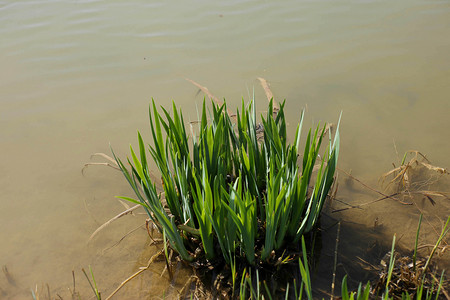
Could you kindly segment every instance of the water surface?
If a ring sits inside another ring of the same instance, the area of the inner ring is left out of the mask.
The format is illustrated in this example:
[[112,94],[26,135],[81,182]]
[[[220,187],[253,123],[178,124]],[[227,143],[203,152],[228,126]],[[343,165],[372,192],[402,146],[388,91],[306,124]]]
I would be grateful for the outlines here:
[[[3,297],[14,299],[30,295],[30,288],[48,283],[53,294],[59,293],[67,298],[67,288],[72,286],[72,269],[76,273],[77,289],[87,294],[87,285],[79,269],[92,266],[104,296],[108,294],[149,258],[146,230],[140,229],[112,248],[123,236],[143,223],[144,215],[127,216],[110,226],[88,243],[89,236],[98,226],[125,208],[113,196],[131,194],[121,175],[105,167],[89,167],[82,177],[81,170],[92,154],[98,152],[110,153],[109,144],[123,157],[128,153],[128,145],[135,142],[138,128],[148,140],[147,106],[152,96],[159,105],[169,105],[173,98],[182,109],[187,120],[196,120],[196,106],[202,102],[202,95],[184,78],[190,78],[206,86],[219,98],[225,97],[231,108],[239,104],[242,98],[249,100],[254,92],[259,110],[265,110],[266,99],[256,77],[266,77],[277,100],[287,99],[288,117],[293,132],[302,108],[307,108],[306,126],[312,126],[320,120],[335,123],[342,110],[340,167],[376,188],[379,176],[400,160],[405,150],[418,149],[435,164],[444,167],[450,166],[449,150],[450,40],[450,3],[446,1],[231,1],[224,2],[194,1],[113,3],[104,1],[49,1],[0,1],[0,138],[1,159],[0,196],[0,261],[16,279],[16,287],[1,279]],[[345,219],[365,228],[372,226],[376,218],[382,223],[387,240],[395,231],[407,245],[417,223],[418,207],[383,201],[369,208],[331,217]],[[376,195],[354,190],[341,184],[339,197],[350,203],[374,200]],[[155,296],[176,292],[168,285],[156,289],[161,280],[158,274],[139,284],[142,290],[152,290]],[[440,228],[438,220],[446,217],[450,211],[447,199],[429,212],[429,222]],[[434,187],[449,192],[448,182],[445,178]],[[156,266],[154,274],[162,272],[163,266]],[[434,240],[436,236],[429,228],[429,239]],[[186,278],[180,270],[179,285]]]

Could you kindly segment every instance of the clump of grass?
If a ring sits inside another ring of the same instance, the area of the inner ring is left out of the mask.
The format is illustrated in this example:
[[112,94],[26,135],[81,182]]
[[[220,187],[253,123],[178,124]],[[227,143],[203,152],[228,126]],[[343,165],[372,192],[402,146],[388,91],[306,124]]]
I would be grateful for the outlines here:
[[[236,273],[236,263],[242,261],[251,266],[272,261],[275,251],[289,244],[297,243],[303,234],[311,231],[318,221],[322,207],[333,182],[339,151],[339,130],[322,155],[322,159],[318,159],[326,126],[308,132],[299,168],[298,160],[301,155],[299,145],[302,128],[303,112],[292,144],[288,143],[286,123],[284,112],[284,103],[275,109],[271,100],[265,117],[261,115],[261,123],[257,123],[255,104],[247,106],[243,103],[234,120],[227,111],[226,104],[219,105],[212,103],[209,119],[204,101],[198,131],[187,133],[182,112],[173,104],[172,115],[163,107],[161,114],[153,101],[149,108],[150,123],[153,145],[146,146],[138,131],[139,157],[130,145],[131,157],[127,161],[127,166],[113,153],[115,160],[138,198],[119,197],[143,206],[149,217],[168,240],[171,246],[185,261],[192,262],[222,260]],[[148,153],[159,169],[164,190],[163,194],[158,193],[149,168]],[[314,167],[319,170],[313,175]]]
[[374,291],[379,291],[385,286],[384,294],[386,299],[391,299],[387,295],[396,299],[431,299],[433,298],[438,299],[440,292],[445,290],[443,288],[447,286],[449,282],[444,282],[444,271],[441,272],[439,281],[436,268],[431,268],[431,262],[436,250],[439,246],[449,230],[450,217],[448,217],[439,237],[427,259],[417,259],[418,238],[422,219],[421,214],[416,234],[416,240],[412,257],[404,256],[397,258],[394,252],[395,236],[392,245],[392,250],[388,253],[389,259],[389,264],[384,265],[377,283],[374,287]]

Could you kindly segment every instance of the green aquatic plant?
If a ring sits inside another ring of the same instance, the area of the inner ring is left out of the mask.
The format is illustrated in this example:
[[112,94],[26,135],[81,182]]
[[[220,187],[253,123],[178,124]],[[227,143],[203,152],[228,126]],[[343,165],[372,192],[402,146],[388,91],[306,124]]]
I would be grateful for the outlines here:
[[430,263],[436,250],[444,237],[448,232],[448,225],[450,221],[450,217],[448,217],[439,237],[430,254],[426,260],[422,259],[418,261],[417,256],[419,233],[422,220],[422,215],[420,215],[412,257],[406,256],[402,256],[396,259],[396,254],[394,250],[396,237],[394,234],[391,251],[385,256],[389,256],[389,263],[384,266],[377,284],[373,288],[375,294],[382,293],[382,299],[425,299],[429,300],[434,299],[439,299],[439,296],[444,287],[444,271],[441,272],[440,281],[435,276],[437,269],[430,270]]
[[94,293],[97,300],[101,300],[101,295],[97,287],[97,284],[91,266],[89,266],[89,269],[92,280],[92,283],[87,273],[84,268],[82,268],[82,272],[83,272],[91,288]]
[[[203,257],[209,260],[222,257],[228,265],[234,265],[236,256],[244,258],[250,265],[269,260],[272,252],[290,243],[297,243],[303,234],[312,230],[319,218],[324,202],[333,182],[339,151],[339,131],[337,130],[333,141],[326,147],[321,159],[319,154],[326,127],[309,130],[302,155],[299,146],[302,127],[303,112],[292,144],[288,143],[287,129],[283,102],[278,109],[270,102],[266,116],[261,116],[261,123],[257,122],[254,102],[247,106],[242,102],[242,110],[235,115],[229,115],[226,105],[213,104],[208,118],[206,105],[203,103],[198,129],[187,134],[182,112],[173,104],[172,115],[164,107],[161,114],[153,101],[149,108],[150,123],[153,145],[146,146],[138,131],[139,157],[130,145],[131,159],[127,159],[127,165],[113,152],[114,158],[136,195],[136,199],[125,197],[121,198],[143,206],[150,218],[184,260],[189,261],[197,260]],[[164,192],[158,193],[149,168],[148,152],[160,171]],[[296,163],[301,155],[300,166]]]

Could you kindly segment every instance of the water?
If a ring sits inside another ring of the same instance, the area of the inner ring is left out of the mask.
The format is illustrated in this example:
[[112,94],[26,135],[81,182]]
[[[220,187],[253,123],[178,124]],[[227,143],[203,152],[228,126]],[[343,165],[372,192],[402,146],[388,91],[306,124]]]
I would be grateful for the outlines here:
[[[136,142],[136,130],[140,129],[148,140],[147,106],[152,96],[160,105],[169,105],[173,98],[182,109],[187,120],[196,120],[196,107],[203,98],[185,78],[190,78],[209,88],[219,98],[225,97],[232,108],[254,94],[262,111],[267,103],[256,77],[265,77],[277,99],[287,99],[288,115],[292,127],[296,124],[301,109],[307,107],[307,126],[315,124],[320,120],[335,123],[342,110],[340,167],[375,187],[379,176],[390,169],[392,162],[398,162],[395,146],[401,159],[404,151],[414,149],[421,151],[437,166],[450,167],[448,129],[450,125],[448,98],[450,94],[450,3],[446,1],[286,1],[282,3],[265,1],[229,1],[222,3],[198,0],[192,2],[150,3],[143,1],[113,3],[102,1],[0,1],[0,147],[2,156],[0,188],[1,262],[16,279],[16,287],[7,284],[5,278],[0,279],[2,297],[14,299],[30,295],[29,288],[48,283],[53,294],[64,294],[72,284],[72,270],[76,271],[77,289],[87,293],[87,285],[80,270],[91,265],[104,295],[109,294],[123,280],[146,262],[146,258],[138,259],[148,246],[145,229],[139,229],[118,245],[108,250],[127,233],[143,223],[145,215],[127,216],[110,226],[88,243],[89,236],[97,227],[125,209],[113,196],[131,194],[121,175],[107,167],[90,166],[82,177],[81,170],[92,154],[98,152],[110,153],[109,143],[122,158],[128,153],[128,145]],[[418,207],[383,201],[365,210],[332,215],[370,228],[378,217],[387,240],[396,232],[408,244],[417,224]],[[340,197],[353,204],[377,199],[377,195],[340,185]],[[437,208],[428,208],[430,223],[440,226],[438,220],[446,217],[450,210],[447,202],[439,201]],[[158,276],[140,284],[159,296],[165,290],[156,288],[161,281]],[[444,178],[437,183],[440,190],[449,192],[448,180]],[[157,265],[154,272],[162,272],[163,265]],[[435,240],[435,234],[429,230],[429,240]],[[185,275],[179,275],[181,287]]]

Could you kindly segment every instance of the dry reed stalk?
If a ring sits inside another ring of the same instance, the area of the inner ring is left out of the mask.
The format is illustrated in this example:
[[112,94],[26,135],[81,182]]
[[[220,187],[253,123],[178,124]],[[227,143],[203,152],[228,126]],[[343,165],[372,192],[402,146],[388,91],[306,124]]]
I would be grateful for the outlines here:
[[144,226],[146,224],[142,224],[127,233],[120,239],[115,243],[109,247],[102,250],[102,255],[107,251],[118,245],[128,236]]
[[196,82],[188,78],[186,78],[184,79],[188,81],[197,87],[206,95],[217,104],[220,105],[224,104],[222,103],[224,102],[220,100],[215,96],[211,93],[207,87],[203,86]]
[[[268,83],[267,80],[261,77],[257,77],[264,91],[269,102],[273,100],[273,105],[274,114],[276,115],[280,109],[278,103],[274,100],[274,97],[272,91],[271,91]],[[197,87],[206,95],[218,105],[222,105],[224,101],[222,101],[211,93],[207,87],[203,86],[196,82],[188,78],[184,79],[188,81]],[[227,109],[227,111],[230,117],[235,117],[234,113]]]
[[139,271],[136,272],[121,283],[105,300],[109,300],[110,299],[126,284],[134,278],[141,274],[143,272],[147,270],[150,266],[158,257],[164,253],[164,252],[163,248],[162,250],[152,256],[149,260],[146,267],[141,267]]
[[273,113],[274,117],[277,115],[280,109],[279,105],[275,100],[272,92],[270,89],[269,84],[266,79],[265,79],[261,77],[257,77],[264,91],[269,102],[272,101],[273,101]]
[[[97,165],[110,167],[119,171],[121,171],[116,161],[111,157],[104,153],[95,153],[90,156],[91,160],[93,157],[98,156],[102,157],[109,161],[110,162],[100,162],[86,163],[82,169],[82,173],[84,176],[84,170],[88,167],[92,165]],[[153,182],[156,183],[160,182],[160,181],[156,175],[154,175],[149,169],[149,175]],[[159,184],[157,189],[162,190],[162,188]]]
[[[223,104],[223,101],[222,101],[211,93],[207,87],[203,86],[196,82],[188,78],[184,78],[188,81],[200,89],[204,94],[208,96],[209,99],[214,101],[219,106]],[[231,111],[227,108],[227,112],[230,117],[235,117],[236,115]]]
[[190,286],[194,280],[198,281],[200,279],[195,275],[191,275],[193,276],[190,276],[183,287],[183,288],[179,291],[178,292],[180,298],[183,294],[185,296],[187,293],[187,291]]
[[[257,78],[260,82],[260,83],[263,88],[267,98],[269,102],[274,98],[272,91],[271,91],[268,83],[267,80],[261,77],[257,77]],[[278,104],[274,101],[274,109],[279,110],[279,108]]]
[[[363,206],[369,205],[389,198],[395,200],[399,201],[399,200],[392,197],[402,194],[400,193],[395,193],[393,194],[384,196],[375,200],[364,203],[358,205],[354,205],[346,204],[346,203],[342,201],[338,201],[340,202],[350,206],[345,208],[333,210],[332,212],[335,213],[335,212],[339,212],[354,208],[360,208]],[[413,205],[402,202],[400,203],[407,205]]]
[[106,222],[94,231],[94,233],[92,233],[88,240],[88,243],[92,240],[97,233],[102,230],[116,220],[124,216],[125,215],[129,214],[136,209],[142,206],[143,205],[138,204],[120,213]]
[[398,200],[394,198],[392,198],[392,196],[387,195],[369,186],[360,180],[343,170],[344,169],[337,168],[338,170],[342,172],[346,175],[353,180],[357,182],[366,188],[370,190],[383,196],[383,197],[390,198],[394,200]]
[[421,162],[422,165],[428,169],[432,171],[434,171],[441,174],[449,174],[449,173],[445,168],[434,166],[430,164],[423,162]]
[[334,256],[333,272],[331,288],[331,300],[335,299],[334,298],[335,281],[336,275],[337,257],[338,253],[338,249],[340,232],[340,227],[341,223],[339,220],[338,225],[337,232],[335,249]]
[[[120,203],[124,206],[126,210],[122,212],[110,219],[95,230],[88,239],[88,243],[93,239],[95,235],[113,222],[127,214],[132,214],[133,216],[133,211],[140,207],[142,205],[136,205],[131,207],[127,204],[119,199],[118,199]],[[120,171],[116,161],[111,157],[103,153],[95,153],[91,155],[91,159],[96,156],[100,156],[110,162],[108,162],[86,163],[81,171],[84,177],[84,170],[91,165],[96,165],[107,166]],[[150,178],[152,179],[154,183],[158,183],[159,181],[157,177],[153,173],[149,173]],[[93,216],[90,212],[87,207],[86,202],[85,201],[85,207],[89,215],[93,218],[96,223],[99,223]],[[163,187],[159,187],[160,191]],[[163,193],[160,194],[163,195]]]
[[77,291],[76,290],[76,285],[75,272],[76,271],[72,270],[73,284],[73,290],[69,290],[71,289],[69,287],[68,289],[71,294],[73,299],[75,299],[75,297],[79,295]]
[[[349,206],[350,207],[334,210],[332,211],[334,212],[338,212],[347,210],[353,208],[361,208],[361,207],[387,199],[391,199],[399,202],[404,205],[410,205],[414,204],[412,203],[405,202],[395,197],[404,194],[404,192],[396,192],[389,195],[382,192],[376,189],[371,187],[355,177],[349,173],[340,168],[337,168],[337,170],[343,173],[347,176],[352,180],[355,181],[367,189],[371,190],[372,191],[381,195],[382,197],[369,202],[358,205],[353,205],[346,203],[345,202],[335,198],[338,202],[340,202]],[[437,193],[441,193],[439,192],[434,192]]]
[[90,156],[91,160],[93,157],[98,156],[102,157],[109,161],[110,162],[102,162],[86,163],[82,169],[81,171],[83,176],[84,176],[84,172],[86,168],[87,168],[91,165],[98,165],[107,166],[120,171],[120,169],[116,162],[115,163],[114,159],[107,155],[103,153],[95,153]]

